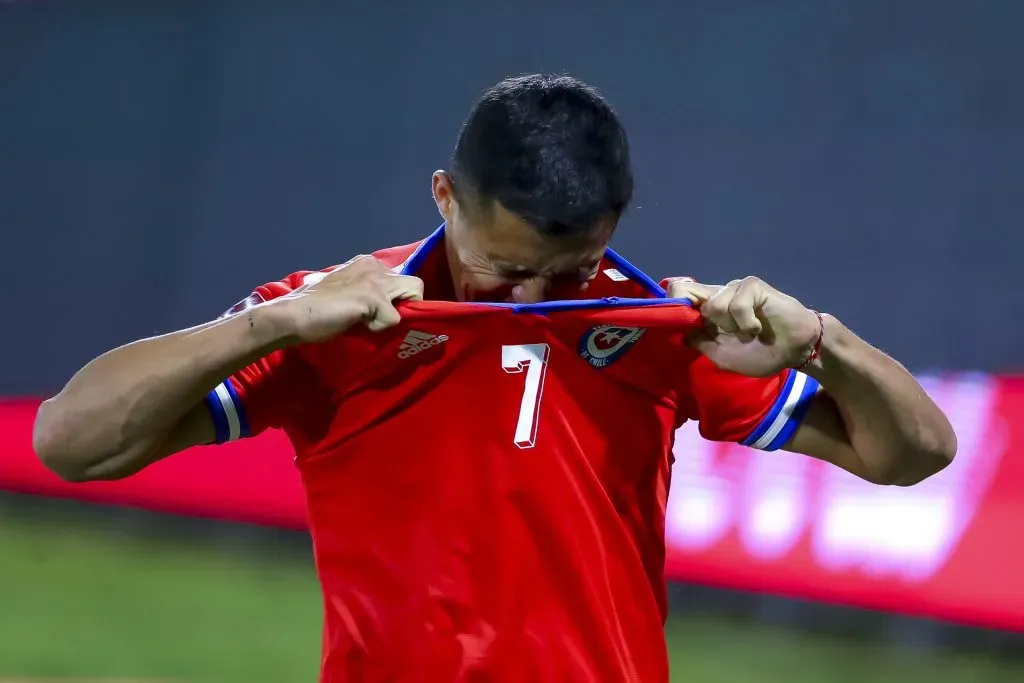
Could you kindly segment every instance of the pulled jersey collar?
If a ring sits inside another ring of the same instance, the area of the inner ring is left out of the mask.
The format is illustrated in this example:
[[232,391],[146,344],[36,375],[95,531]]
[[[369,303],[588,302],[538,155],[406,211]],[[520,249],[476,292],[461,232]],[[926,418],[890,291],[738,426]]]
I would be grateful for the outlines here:
[[[614,267],[631,280],[643,286],[649,293],[658,298],[663,298],[667,296],[666,290],[650,277],[609,247],[605,253],[605,257]],[[401,266],[400,273],[404,275],[413,275],[418,273],[426,258],[439,246],[443,245],[446,224],[442,223],[435,231],[425,239],[421,243]]]

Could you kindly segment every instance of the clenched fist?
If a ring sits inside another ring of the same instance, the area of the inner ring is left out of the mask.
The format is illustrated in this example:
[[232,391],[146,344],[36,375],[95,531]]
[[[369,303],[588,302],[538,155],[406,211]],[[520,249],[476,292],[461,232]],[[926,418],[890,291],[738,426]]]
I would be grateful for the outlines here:
[[360,256],[326,273],[310,274],[303,286],[267,305],[274,308],[275,316],[298,342],[318,342],[327,340],[361,322],[372,331],[379,331],[397,324],[401,318],[393,303],[402,300],[422,300],[424,283],[417,277],[397,275],[371,256]]
[[705,355],[720,368],[753,377],[765,377],[773,375],[785,368],[799,367],[811,356],[822,334],[819,316],[794,298],[775,289],[756,277],[746,277],[723,286],[699,284],[687,277],[669,280],[668,297],[690,298],[705,319],[705,328],[690,337],[690,345]]

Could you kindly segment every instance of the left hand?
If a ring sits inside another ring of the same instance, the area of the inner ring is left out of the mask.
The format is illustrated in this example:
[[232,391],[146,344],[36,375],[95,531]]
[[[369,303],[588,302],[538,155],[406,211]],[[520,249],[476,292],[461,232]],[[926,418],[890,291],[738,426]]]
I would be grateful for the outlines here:
[[667,296],[675,298],[689,298],[705,319],[705,329],[690,335],[689,344],[706,356],[719,368],[754,377],[769,377],[786,368],[798,367],[810,356],[819,337],[821,327],[817,316],[796,299],[775,289],[756,277],[746,277],[723,286],[699,284],[688,278],[670,279]]

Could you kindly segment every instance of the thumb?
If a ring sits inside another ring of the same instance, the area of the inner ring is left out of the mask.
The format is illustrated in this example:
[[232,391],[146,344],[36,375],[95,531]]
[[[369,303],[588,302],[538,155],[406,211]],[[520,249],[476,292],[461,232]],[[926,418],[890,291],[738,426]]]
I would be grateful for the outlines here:
[[378,332],[396,325],[401,321],[401,316],[399,312],[392,302],[389,301],[380,303],[371,310],[364,318],[364,322],[369,330],[373,332]]
[[404,300],[423,301],[424,283],[420,278],[412,276],[393,275],[389,275],[387,282],[389,300]]

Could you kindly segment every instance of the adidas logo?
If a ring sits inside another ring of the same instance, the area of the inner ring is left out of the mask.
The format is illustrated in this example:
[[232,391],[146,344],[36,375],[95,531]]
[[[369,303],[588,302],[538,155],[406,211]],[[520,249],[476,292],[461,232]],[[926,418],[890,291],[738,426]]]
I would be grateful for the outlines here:
[[407,358],[422,352],[430,348],[441,344],[445,342],[449,339],[448,335],[443,334],[435,335],[414,330],[410,330],[407,334],[399,348],[397,356],[401,359]]

